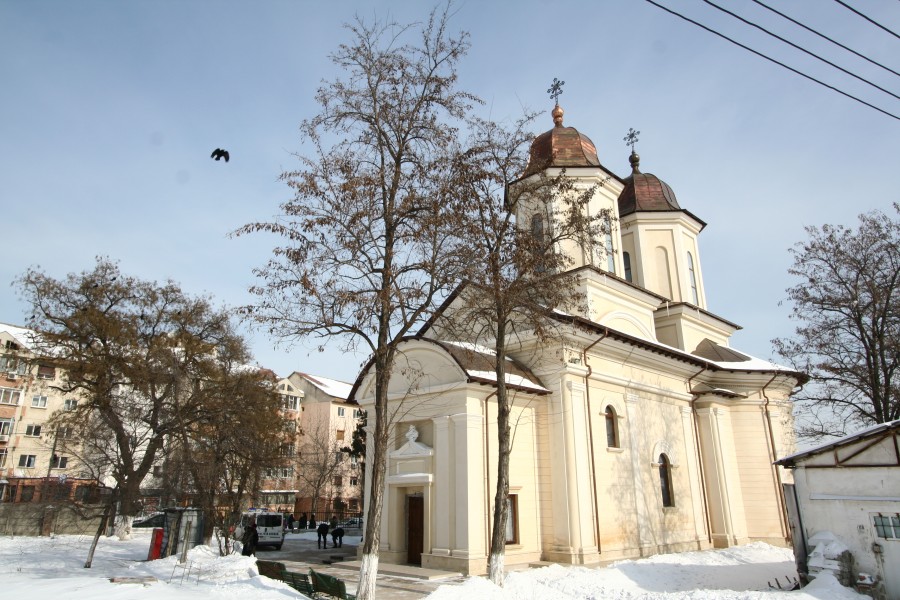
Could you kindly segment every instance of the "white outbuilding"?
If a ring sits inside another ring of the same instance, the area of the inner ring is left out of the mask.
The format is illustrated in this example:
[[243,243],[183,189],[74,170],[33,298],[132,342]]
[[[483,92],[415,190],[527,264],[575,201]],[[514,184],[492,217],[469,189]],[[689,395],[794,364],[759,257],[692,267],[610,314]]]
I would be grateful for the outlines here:
[[814,576],[817,565],[809,557],[814,554],[824,534],[852,554],[852,580],[862,582],[858,587],[866,589],[872,587],[876,597],[900,600],[900,439],[900,420],[873,426],[853,434],[780,459],[776,464],[792,470],[794,484],[785,486],[799,571]]

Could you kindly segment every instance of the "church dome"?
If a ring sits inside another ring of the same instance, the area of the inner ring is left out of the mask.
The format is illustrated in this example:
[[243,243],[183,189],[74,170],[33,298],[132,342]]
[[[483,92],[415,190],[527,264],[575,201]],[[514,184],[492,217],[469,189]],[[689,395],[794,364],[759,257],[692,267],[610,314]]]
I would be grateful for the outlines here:
[[575,128],[563,126],[563,110],[558,104],[552,111],[554,123],[554,128],[538,136],[531,144],[529,162],[524,175],[531,175],[549,167],[585,167],[600,166],[595,145],[588,137],[578,132]]
[[632,174],[624,180],[625,186],[618,198],[619,216],[625,216],[637,212],[672,211],[682,210],[671,187],[653,174],[639,172],[639,165],[640,157],[633,151],[629,158],[632,166]]

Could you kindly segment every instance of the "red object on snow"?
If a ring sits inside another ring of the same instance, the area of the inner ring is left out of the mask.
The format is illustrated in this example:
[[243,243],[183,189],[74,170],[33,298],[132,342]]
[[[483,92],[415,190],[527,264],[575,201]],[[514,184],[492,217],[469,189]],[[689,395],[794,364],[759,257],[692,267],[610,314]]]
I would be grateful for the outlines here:
[[154,528],[152,532],[151,543],[148,556],[148,560],[155,560],[160,558],[162,549],[163,536],[164,532],[163,528]]

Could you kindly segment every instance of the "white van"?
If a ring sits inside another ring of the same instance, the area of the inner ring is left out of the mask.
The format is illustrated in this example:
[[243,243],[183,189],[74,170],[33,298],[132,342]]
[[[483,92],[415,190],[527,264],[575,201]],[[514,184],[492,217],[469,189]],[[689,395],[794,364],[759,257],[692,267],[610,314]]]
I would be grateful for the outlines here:
[[282,513],[258,509],[252,509],[243,513],[240,522],[236,527],[234,533],[234,539],[241,540],[245,528],[250,524],[255,522],[257,526],[258,542],[258,546],[273,546],[277,550],[281,550],[284,540],[284,517]]

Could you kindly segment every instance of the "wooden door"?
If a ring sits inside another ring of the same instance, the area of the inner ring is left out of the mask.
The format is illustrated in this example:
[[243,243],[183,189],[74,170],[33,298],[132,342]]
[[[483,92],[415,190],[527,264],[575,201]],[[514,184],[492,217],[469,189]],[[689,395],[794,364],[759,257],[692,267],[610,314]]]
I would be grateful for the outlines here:
[[407,525],[407,538],[408,558],[407,560],[409,564],[421,565],[421,556],[423,549],[424,509],[423,497],[419,496],[408,496],[407,499],[408,508],[407,513],[408,518]]

